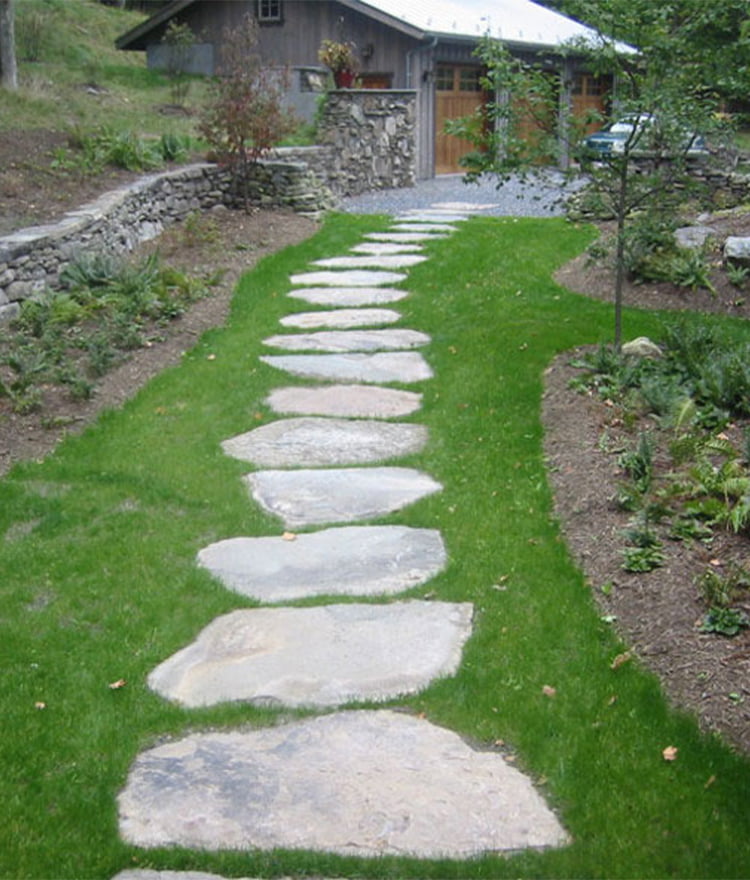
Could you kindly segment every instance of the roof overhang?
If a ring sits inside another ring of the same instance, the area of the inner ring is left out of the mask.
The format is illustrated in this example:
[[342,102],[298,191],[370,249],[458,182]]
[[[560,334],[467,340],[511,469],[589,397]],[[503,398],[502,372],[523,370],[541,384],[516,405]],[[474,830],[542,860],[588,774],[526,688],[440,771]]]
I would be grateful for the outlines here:
[[174,0],[141,23],[116,39],[115,44],[116,48],[122,50],[144,50],[148,47],[144,38],[153,30],[163,24],[168,23],[173,16],[194,4],[198,0]]

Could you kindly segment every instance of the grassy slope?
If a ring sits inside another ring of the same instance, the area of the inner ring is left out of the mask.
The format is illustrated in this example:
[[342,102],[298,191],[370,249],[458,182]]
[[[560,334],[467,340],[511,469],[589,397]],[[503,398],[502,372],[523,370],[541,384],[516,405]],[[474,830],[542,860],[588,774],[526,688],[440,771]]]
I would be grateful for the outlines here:
[[[275,713],[238,705],[188,712],[166,704],[145,688],[146,674],[218,614],[250,602],[228,593],[193,565],[197,549],[225,536],[277,534],[281,526],[248,501],[238,478],[249,468],[220,454],[219,441],[271,417],[262,402],[267,391],[288,379],[258,362],[263,337],[277,330],[278,317],[300,306],[285,297],[289,273],[303,269],[313,258],[341,253],[367,230],[385,225],[382,218],[338,217],[314,239],[265,261],[239,285],[229,326],[206,335],[180,366],[160,376],[120,412],[108,414],[82,437],[72,438],[46,463],[19,466],[0,485],[1,661],[0,704],[4,725],[0,757],[0,877],[106,877],[136,863],[163,868],[189,867],[239,876],[317,872],[326,876],[502,877],[742,877],[750,860],[747,806],[750,766],[666,708],[654,680],[631,662],[613,673],[609,662],[622,648],[599,615],[559,536],[544,475],[539,414],[542,372],[556,351],[610,337],[611,309],[560,289],[549,280],[553,268],[582,248],[590,234],[557,221],[473,221],[411,274],[403,324],[432,333],[428,356],[437,377],[423,386],[425,406],[415,418],[430,425],[430,445],[410,462],[441,480],[446,489],[387,520],[441,529],[451,555],[447,572],[413,594],[475,603],[475,631],[458,674],[414,698],[396,701],[487,746],[502,738],[515,753],[517,764],[539,779],[574,841],[561,851],[465,863],[355,860],[308,854],[263,855],[138,852],[117,839],[116,794],[136,753],[161,737],[196,727],[276,721]],[[657,316],[628,313],[628,335],[655,331]],[[660,752],[669,744],[679,747],[678,761],[666,764]],[[557,688],[554,700],[542,694],[544,684]],[[112,691],[107,684],[122,678],[127,686]],[[507,575],[506,590],[493,589]]]
[[[170,103],[170,87],[165,75],[146,70],[145,53],[117,51],[113,45],[117,37],[143,20],[144,14],[103,5],[95,0],[16,0],[16,35],[20,88],[16,94],[0,90],[0,132],[17,128],[92,129],[104,123],[119,129],[131,129],[140,133],[159,134],[165,131],[194,135],[194,120],[187,117],[166,117],[158,111],[161,106]],[[198,100],[202,86],[196,81],[190,93],[189,103]],[[97,91],[86,87],[97,86]]]

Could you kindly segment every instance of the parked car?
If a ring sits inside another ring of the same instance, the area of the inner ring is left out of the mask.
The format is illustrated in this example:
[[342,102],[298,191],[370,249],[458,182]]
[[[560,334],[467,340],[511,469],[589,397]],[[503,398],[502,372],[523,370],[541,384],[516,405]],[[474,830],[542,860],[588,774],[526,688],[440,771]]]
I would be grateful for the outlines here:
[[[581,142],[581,161],[604,161],[615,156],[623,154],[628,146],[630,154],[635,158],[653,158],[658,155],[667,156],[659,144],[654,142],[656,118],[649,114],[633,114],[611,122],[600,130],[589,135]],[[680,148],[680,153],[694,158],[707,157],[708,152],[704,138],[699,134],[693,132],[685,131]]]

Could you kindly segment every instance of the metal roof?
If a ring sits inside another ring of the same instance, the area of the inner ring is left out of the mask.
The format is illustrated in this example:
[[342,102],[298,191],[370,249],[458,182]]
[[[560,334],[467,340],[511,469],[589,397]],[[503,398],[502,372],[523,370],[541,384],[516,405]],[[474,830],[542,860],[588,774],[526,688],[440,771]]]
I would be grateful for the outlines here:
[[[475,40],[487,33],[507,43],[537,47],[554,47],[576,38],[593,38],[593,32],[584,26],[560,14],[529,0],[339,0],[344,6],[359,10],[417,38],[437,37]],[[170,20],[174,15],[198,2],[198,0],[173,0],[161,10],[117,39],[116,44],[119,49],[145,49],[149,35],[156,27]]]
[[556,46],[576,38],[592,38],[592,31],[581,24],[529,0],[360,0],[359,5],[372,8],[400,20],[429,35],[441,35],[476,39],[486,33],[505,42],[543,46]]

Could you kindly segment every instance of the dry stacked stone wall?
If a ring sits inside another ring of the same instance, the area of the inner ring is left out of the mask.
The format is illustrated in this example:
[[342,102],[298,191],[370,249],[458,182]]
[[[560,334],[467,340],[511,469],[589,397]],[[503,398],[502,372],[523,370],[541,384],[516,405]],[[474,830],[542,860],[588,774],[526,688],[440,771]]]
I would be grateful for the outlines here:
[[259,207],[283,207],[314,216],[335,206],[337,197],[378,189],[411,186],[415,184],[416,154],[415,92],[411,91],[341,90],[330,94],[323,120],[320,146],[276,150],[272,159],[251,166],[246,187],[236,187],[229,170],[213,164],[198,164],[167,172],[148,175],[64,216],[59,223],[20,230],[0,239],[0,324],[18,313],[22,301],[40,291],[58,287],[60,274],[71,261],[86,253],[123,253],[160,234],[166,227],[192,214],[208,211],[218,205],[241,207],[246,201]]
[[[19,310],[21,301],[44,289],[57,287],[60,274],[69,263],[84,254],[99,253],[117,254],[132,251],[137,245],[158,235],[168,226],[192,214],[208,211],[218,205],[234,206],[245,197],[239,198],[228,170],[213,164],[196,164],[165,173],[148,175],[130,184],[105,194],[95,201],[67,214],[58,223],[24,229],[0,238],[0,322],[12,318]],[[247,187],[250,202],[265,207],[286,207],[302,213],[315,214],[332,207],[335,201],[331,193],[304,162],[261,162],[253,168]]]

